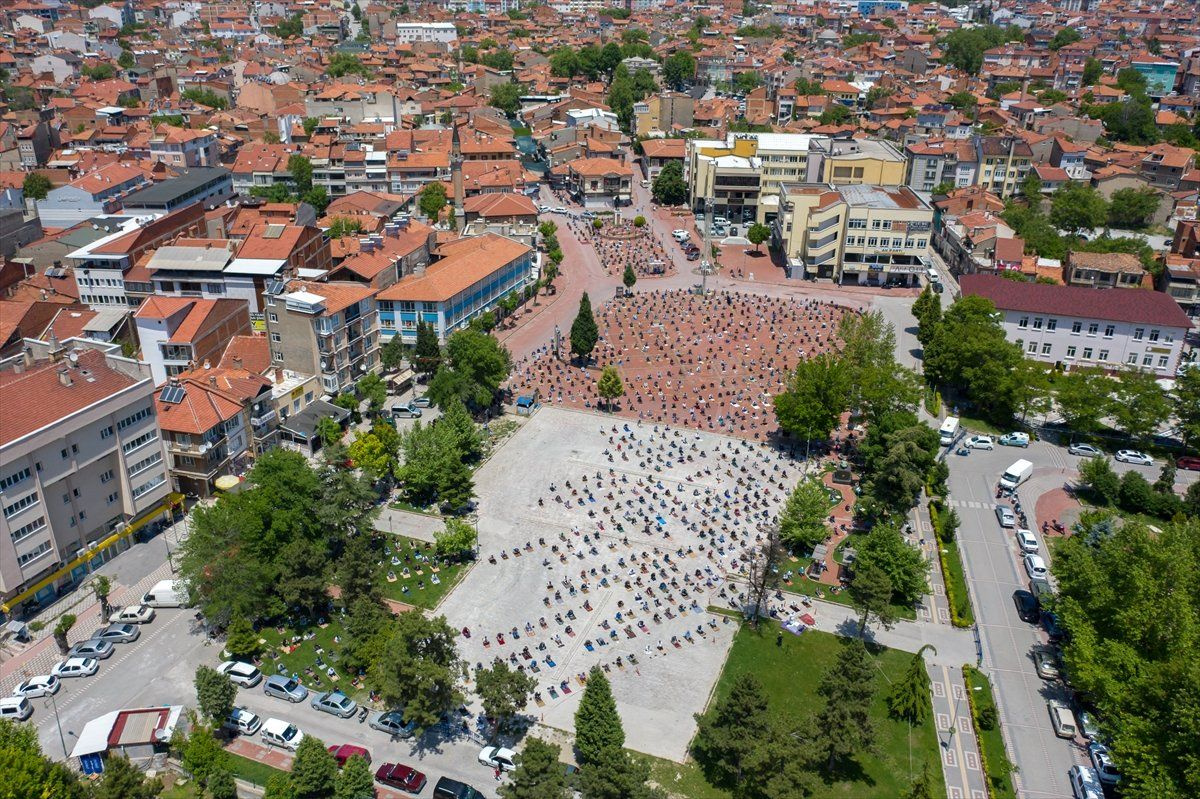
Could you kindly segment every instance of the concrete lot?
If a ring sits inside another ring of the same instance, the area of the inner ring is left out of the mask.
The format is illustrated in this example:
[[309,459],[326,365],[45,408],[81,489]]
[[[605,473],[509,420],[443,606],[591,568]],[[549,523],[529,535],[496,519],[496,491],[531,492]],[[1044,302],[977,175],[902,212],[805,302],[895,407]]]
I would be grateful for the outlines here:
[[[704,610],[738,562],[748,537],[764,519],[774,518],[779,504],[801,474],[789,460],[760,445],[717,436],[630,423],[631,434],[621,430],[628,420],[544,407],[504,447],[503,455],[477,471],[481,561],[439,608],[455,627],[470,627],[472,637],[460,640],[463,655],[473,665],[501,657],[529,668],[535,659],[541,702],[530,709],[545,725],[570,731],[582,687],[578,677],[594,665],[607,665],[630,748],[681,761],[695,727],[693,714],[703,711],[731,642],[735,626]],[[638,443],[615,450],[621,435],[637,435]],[[596,501],[582,501],[585,474]],[[568,480],[580,495],[571,497]]]

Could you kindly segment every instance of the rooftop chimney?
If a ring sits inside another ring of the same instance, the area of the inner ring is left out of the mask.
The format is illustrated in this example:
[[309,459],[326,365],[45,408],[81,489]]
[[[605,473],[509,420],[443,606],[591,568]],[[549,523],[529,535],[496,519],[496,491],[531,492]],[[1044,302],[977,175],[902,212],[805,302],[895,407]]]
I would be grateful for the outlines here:
[[22,358],[24,366],[31,367],[34,365],[34,357],[32,349],[28,346],[25,346],[22,351]]
[[217,379],[215,375],[209,374],[208,379],[209,384],[213,389],[217,388]]
[[67,368],[61,368],[57,371],[59,382],[64,386],[70,387],[73,383],[72,379]]
[[233,360],[233,364],[236,369],[241,370],[243,367],[243,362],[241,356],[234,356]]

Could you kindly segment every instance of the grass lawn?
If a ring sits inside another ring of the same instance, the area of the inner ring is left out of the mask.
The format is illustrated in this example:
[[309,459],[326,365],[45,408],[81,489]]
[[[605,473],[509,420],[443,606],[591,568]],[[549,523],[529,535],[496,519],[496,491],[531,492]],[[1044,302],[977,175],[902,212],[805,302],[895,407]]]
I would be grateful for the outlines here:
[[[794,574],[789,581],[781,584],[780,588],[783,592],[818,598],[830,602],[847,606],[853,605],[848,591],[842,590],[837,593],[833,593],[829,585],[813,580],[802,574]],[[893,604],[892,609],[899,619],[916,620],[916,611],[913,607]]]
[[[266,649],[261,659],[263,672],[268,675],[278,673],[297,674],[302,682],[312,691],[321,692],[338,688],[351,696],[362,689],[352,684],[351,675],[342,673],[338,666],[339,640],[343,631],[340,619],[336,615],[317,624],[292,628],[267,627],[260,630],[260,639],[266,642]],[[335,670],[337,680],[332,679],[326,670],[329,666]]]
[[434,552],[433,545],[423,541],[402,536],[391,536],[389,548],[379,566],[379,577],[382,594],[389,599],[425,608],[433,608],[458,581],[469,565],[470,561],[452,562],[439,559]]
[[960,424],[962,428],[973,433],[981,433],[999,436],[1011,431],[1005,429],[1001,429],[982,419],[963,415],[960,418]]
[[174,785],[170,788],[166,788],[160,795],[160,799],[199,799],[201,794],[194,782],[190,781],[182,785]]
[[991,730],[984,730],[979,723],[979,716],[987,707],[996,708],[990,682],[983,673],[973,668],[964,668],[964,678],[972,704],[972,711],[975,717],[975,728],[979,736],[979,742],[982,757],[987,766],[988,777],[991,796],[997,799],[1016,799],[1012,781],[1003,768],[997,775],[997,765],[1007,762],[1007,756],[999,723]]
[[962,558],[956,541],[938,543],[943,551],[944,561],[946,568],[943,578],[949,588],[950,596],[956,614],[962,625],[968,627],[974,624],[973,610],[971,604]]
[[[799,636],[785,635],[783,647],[776,647],[776,624],[767,622],[760,633],[747,625],[738,631],[716,689],[715,701],[728,694],[737,675],[748,672],[755,674],[764,685],[774,711],[791,718],[811,716],[820,710],[823,701],[816,690],[822,674],[834,663],[842,643],[838,636],[811,630]],[[945,795],[936,733],[932,719],[911,730],[907,724],[889,718],[885,699],[891,681],[899,679],[913,656],[908,653],[883,648],[874,658],[879,672],[871,715],[877,731],[876,752],[859,755],[857,762],[862,775],[854,780],[844,779],[826,783],[818,798],[891,799],[901,795],[920,772],[923,760],[929,760],[936,779],[934,795]],[[708,784],[699,765],[651,759],[654,780],[676,795],[697,799],[727,799],[729,792]]]
[[279,773],[278,769],[260,762],[231,753],[229,753],[231,760],[231,771],[234,776],[241,779],[264,787],[268,781],[274,774]]
[[428,516],[440,518],[440,514],[435,511],[428,508],[414,506],[400,499],[394,499],[389,502],[389,507],[395,510],[403,511]]

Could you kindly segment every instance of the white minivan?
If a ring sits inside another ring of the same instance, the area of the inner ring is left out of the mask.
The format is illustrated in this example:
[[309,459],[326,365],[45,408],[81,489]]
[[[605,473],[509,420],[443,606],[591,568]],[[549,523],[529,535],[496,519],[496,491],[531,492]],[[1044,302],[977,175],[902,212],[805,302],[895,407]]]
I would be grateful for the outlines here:
[[188,600],[188,594],[185,586],[181,581],[173,580],[162,580],[155,584],[153,588],[142,597],[141,604],[151,607],[186,607]]
[[295,752],[304,736],[303,732],[293,724],[286,721],[274,718],[269,718],[261,725],[261,738],[266,745],[278,747]]
[[1055,734],[1061,738],[1074,739],[1079,731],[1074,714],[1070,708],[1058,701],[1051,701],[1047,703],[1047,707]]
[[33,712],[33,706],[25,696],[13,696],[0,699],[0,719],[10,720],[16,722],[23,721],[29,718]]

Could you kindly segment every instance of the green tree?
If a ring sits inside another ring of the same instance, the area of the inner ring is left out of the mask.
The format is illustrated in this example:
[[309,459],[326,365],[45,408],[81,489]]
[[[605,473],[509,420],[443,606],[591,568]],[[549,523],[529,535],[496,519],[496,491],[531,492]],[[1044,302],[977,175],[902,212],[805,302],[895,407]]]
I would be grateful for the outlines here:
[[849,588],[849,596],[860,617],[858,634],[862,635],[872,617],[886,629],[890,629],[897,619],[891,603],[894,592],[893,584],[887,573],[877,565],[864,566],[856,566]]
[[1048,46],[1051,50],[1056,51],[1065,46],[1080,41],[1083,36],[1074,28],[1065,27],[1059,29],[1051,40]]
[[363,64],[356,54],[340,52],[335,52],[330,57],[325,73],[328,78],[339,78],[348,75],[357,75],[370,78],[371,72],[370,68]]
[[303,615],[316,616],[327,601],[326,587],[328,578],[328,552],[325,542],[304,538],[296,538],[284,545],[274,562],[278,574],[275,587],[279,600],[293,612]]
[[1021,184],[1020,189],[1021,196],[1033,207],[1037,208],[1041,201],[1042,183],[1036,172],[1031,169]]
[[292,765],[291,780],[299,799],[325,799],[334,793],[338,769],[337,763],[322,740],[311,734],[306,734],[298,745]]
[[892,601],[902,604],[914,603],[929,591],[928,580],[929,564],[917,548],[905,540],[897,524],[876,524],[856,547],[855,572],[875,565],[888,576],[893,590]]
[[434,533],[435,548],[439,555],[445,557],[460,557],[465,553],[473,552],[477,544],[478,535],[473,525],[456,518],[446,518],[443,529]]
[[924,348],[925,374],[931,385],[960,386],[985,414],[1005,423],[1013,415],[1015,402],[1010,376],[1023,356],[1018,345],[1008,341],[995,313],[995,307],[991,301],[979,296],[967,296],[958,300],[944,313],[942,322]]
[[[115,754],[105,759],[103,775],[98,783],[94,784],[90,799],[155,799],[163,790],[162,782],[157,778],[147,778],[146,774],[133,765],[127,758],[119,754]],[[56,797],[60,795],[55,793],[26,794],[32,796]],[[210,793],[212,791],[213,777],[209,778]],[[6,788],[11,790],[13,786],[6,783]],[[17,793],[9,795],[18,796],[23,794]]]
[[879,310],[861,314],[848,314],[840,321],[838,333],[843,345],[841,356],[849,371],[849,408],[856,410],[872,422],[891,410],[914,409],[921,395],[918,380],[913,372],[902,367],[895,360],[896,342],[894,325],[886,321]]
[[1103,121],[1106,136],[1109,140],[1123,142],[1136,145],[1146,145],[1156,143],[1159,137],[1155,117],[1155,113],[1150,101],[1144,94],[1129,97],[1121,101],[1101,106],[1089,106],[1088,114]]
[[787,389],[772,400],[779,426],[789,434],[806,441],[826,440],[837,426],[841,416],[849,406],[852,389],[852,377],[850,368],[844,359],[829,353],[823,353],[813,358],[801,359],[792,373]]
[[369,680],[387,706],[404,706],[406,718],[421,732],[439,722],[442,713],[461,704],[464,699],[458,685],[463,666],[456,647],[457,631],[450,627],[443,615],[430,619],[419,613],[406,613],[399,616],[395,628],[377,660],[371,664],[368,674]]
[[[346,236],[353,236],[359,234],[362,229],[362,224],[360,220],[343,217],[337,217],[332,221],[330,226],[326,231],[327,235],[332,239],[339,239]],[[398,338],[396,335],[392,338]]]
[[259,642],[259,636],[247,620],[241,617],[234,617],[226,629],[226,648],[235,660],[250,660],[257,656],[261,650]]
[[229,771],[230,755],[224,749],[213,733],[212,728],[203,724],[197,724],[178,746],[174,747],[180,754],[183,767],[202,785],[206,784],[210,775],[222,771]]
[[644,759],[631,755],[619,747],[607,747],[601,751],[591,766],[581,769],[578,779],[578,787],[583,799],[666,799],[666,794],[661,790],[650,785],[650,767]]
[[286,772],[278,772],[269,777],[263,795],[263,799],[298,799],[298,793],[292,781],[290,773]]
[[358,380],[355,387],[359,396],[368,402],[371,413],[377,413],[382,409],[387,397],[387,385],[377,373],[369,372]]
[[1095,58],[1089,56],[1085,61],[1083,70],[1081,76],[1081,84],[1085,87],[1094,85],[1099,82],[1100,78],[1103,73],[1103,66],[1102,62]]
[[789,494],[778,520],[780,537],[792,552],[804,556],[811,552],[813,548],[827,537],[826,519],[830,511],[830,499],[825,487],[818,477],[809,477],[797,484]]
[[372,479],[378,481],[390,479],[397,466],[396,453],[389,450],[384,441],[374,431],[358,434],[348,447],[347,453],[356,468],[359,468]]
[[951,95],[946,99],[946,103],[959,110],[973,109],[977,106],[979,101],[976,95],[966,91],[962,91]]
[[296,13],[274,27],[274,34],[281,39],[287,39],[293,37],[300,37],[303,33],[303,18],[300,13]]
[[825,700],[825,704],[817,716],[816,728],[817,734],[816,746],[827,759],[828,767],[832,770],[838,762],[874,745],[876,731],[869,711],[874,693],[874,666],[863,642],[858,638],[845,639],[836,661],[824,675],[819,686],[819,693]]
[[445,403],[442,416],[438,421],[438,425],[447,428],[443,431],[447,434],[462,459],[471,463],[477,462],[482,455],[482,438],[478,429],[466,408],[458,398],[453,397]]
[[924,659],[924,650],[935,648],[927,643],[914,654],[904,674],[899,681],[893,684],[888,696],[888,706],[893,717],[906,721],[911,726],[921,725],[930,714],[930,686],[931,682]]
[[0,719],[0,762],[3,768],[5,795],[13,797],[32,797],[52,799],[81,799],[88,795],[75,773],[64,764],[53,761],[42,753],[35,727],[29,723],[18,723],[9,719]]
[[1104,373],[1094,369],[1075,369],[1065,374],[1060,375],[1056,381],[1056,402],[1059,412],[1070,429],[1078,433],[1090,433],[1100,429],[1101,421],[1108,413],[1112,404],[1111,398],[1113,383]]
[[520,109],[520,99],[523,87],[516,83],[509,82],[495,85],[490,90],[489,105],[502,111],[510,116],[515,116]]
[[1105,505],[1116,505],[1120,488],[1120,482],[1108,459],[1102,456],[1098,456],[1083,461],[1079,468],[1081,481],[1091,490],[1094,499],[1098,502]]
[[431,220],[436,221],[442,209],[446,206],[447,196],[445,184],[439,181],[435,181],[425,185],[419,193],[418,206],[422,214]]
[[419,320],[416,331],[416,338],[413,357],[413,365],[416,372],[426,378],[436,373],[442,361],[442,353],[436,332],[431,324]]
[[622,278],[622,282],[626,289],[628,290],[633,288],[637,281],[637,276],[633,269],[632,264],[627,263]]
[[615,366],[609,365],[603,368],[601,375],[597,382],[597,392],[604,401],[606,409],[611,408],[612,402],[624,395],[625,390],[619,374]]
[[747,232],[747,237],[751,243],[755,245],[756,251],[760,251],[762,243],[766,242],[771,236],[771,230],[767,225],[756,222],[750,226]]
[[360,756],[356,755],[348,759],[335,778],[334,785],[334,799],[374,799],[376,794],[374,784],[373,775],[367,760]]
[[201,665],[196,670],[194,682],[200,711],[207,721],[218,727],[230,717],[237,695],[237,688],[227,677],[209,666]]
[[490,406],[511,368],[511,357],[507,350],[493,337],[481,331],[468,329],[457,331],[450,336],[446,345],[446,364],[439,369],[430,383],[427,395],[433,403],[444,409],[455,395],[472,411],[479,411]]
[[937,794],[935,790],[933,773],[928,760],[923,763],[921,772],[915,781],[903,795],[902,799],[937,799]]
[[509,667],[508,663],[497,658],[489,668],[477,668],[475,673],[477,694],[480,698],[484,712],[488,719],[494,722],[497,731],[508,729],[514,717],[526,708],[531,694],[537,686],[537,681],[529,674]]
[[1112,196],[1108,210],[1108,224],[1113,227],[1127,229],[1139,229],[1145,227],[1159,208],[1161,197],[1155,189],[1148,186],[1143,188],[1126,188],[1115,191]]
[[665,58],[662,65],[662,75],[665,84],[672,88],[680,90],[689,82],[694,79],[696,72],[696,62],[692,55],[686,51],[680,50]]
[[74,614],[67,613],[60,616],[53,631],[53,637],[62,655],[66,655],[69,649],[67,635],[76,622],[77,618]]
[[666,206],[675,206],[685,203],[688,198],[688,188],[683,178],[682,164],[676,161],[670,161],[662,169],[652,183],[652,196],[655,203]]
[[822,113],[818,116],[818,122],[822,125],[842,125],[848,122],[851,118],[852,114],[849,108],[839,103],[830,103]]
[[923,346],[927,346],[932,339],[942,321],[942,314],[940,294],[934,291],[928,284],[912,305],[912,312],[918,323],[917,338]]
[[316,433],[322,444],[327,447],[337,444],[341,439],[343,434],[343,430],[339,422],[330,417],[322,417],[317,421],[316,428]]
[[318,217],[323,216],[329,204],[330,200],[327,189],[323,186],[314,186],[302,194],[300,198],[302,202],[312,206],[315,212]]
[[599,339],[599,333],[598,329],[587,292],[584,292],[580,300],[578,311],[570,330],[570,342],[571,352],[573,356],[585,362],[589,358]]
[[1083,182],[1070,182],[1057,189],[1052,197],[1049,220],[1054,226],[1072,233],[1081,230],[1088,230],[1104,226],[1108,211],[1107,203],[1097,190]]
[[694,754],[707,772],[712,772],[721,783],[739,785],[743,781],[745,769],[770,726],[767,695],[759,679],[751,673],[743,673],[736,678],[728,695],[716,703],[712,710],[696,717],[698,724],[692,747]]
[[388,339],[380,349],[380,360],[381,364],[385,370],[397,370],[403,364],[407,349],[400,335],[397,334]]
[[196,104],[217,110],[225,110],[228,106],[228,100],[210,89],[195,87],[182,91],[181,97]]
[[1181,435],[1185,446],[1192,447],[1200,440],[1200,367],[1192,366],[1182,371],[1176,378],[1174,390],[1171,396],[1173,414],[1178,421]]
[[607,750],[621,750],[626,739],[608,679],[598,666],[593,666],[589,673],[582,698],[575,714],[576,746],[580,764],[587,770],[598,765],[601,754]]
[[313,188],[312,181],[313,168],[311,162],[307,157],[300,154],[294,154],[289,157],[288,164],[288,169],[297,192],[302,195]]
[[23,180],[22,187],[23,196],[27,199],[38,200],[44,200],[52,187],[50,180],[44,175],[38,172],[29,172]]
[[[237,787],[233,775],[227,770],[222,769],[214,772],[210,775],[206,786],[210,799],[238,799]],[[157,793],[151,795],[156,797]]]
[[1171,407],[1167,397],[1153,374],[1136,369],[1126,369],[1121,372],[1114,389],[1110,412],[1119,429],[1136,440],[1147,442],[1169,416]]
[[1155,505],[1155,498],[1151,485],[1141,474],[1135,471],[1128,471],[1121,476],[1118,492],[1118,503],[1122,509],[1132,513],[1153,513]]
[[499,786],[498,791],[502,799],[568,799],[569,791],[564,772],[559,760],[561,750],[560,746],[532,736],[526,740],[523,748],[516,758],[516,769],[511,773],[509,781]]
[[127,70],[135,66],[136,62],[133,52],[127,49],[122,49],[117,62],[120,67]]
[[109,602],[109,597],[111,590],[111,583],[110,578],[104,575],[95,575],[91,582],[91,587],[94,595],[100,605],[100,612],[102,619],[107,620],[112,612],[112,607]]

